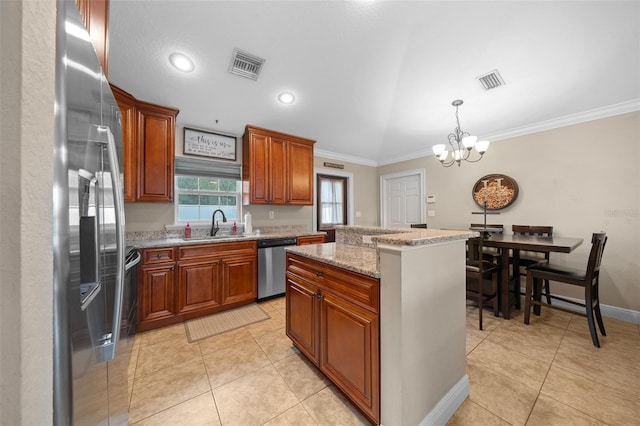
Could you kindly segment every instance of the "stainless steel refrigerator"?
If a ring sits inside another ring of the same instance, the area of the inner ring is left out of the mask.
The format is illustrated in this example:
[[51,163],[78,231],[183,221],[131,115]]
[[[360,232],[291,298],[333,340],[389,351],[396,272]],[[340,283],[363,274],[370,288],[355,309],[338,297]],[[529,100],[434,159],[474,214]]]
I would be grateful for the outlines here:
[[56,123],[53,196],[54,306],[54,402],[54,425],[126,425],[128,420],[127,368],[133,340],[122,308],[130,305],[130,301],[124,300],[125,247],[122,178],[122,134],[119,109],[101,69],[95,51],[73,0],[58,0],[56,47]]

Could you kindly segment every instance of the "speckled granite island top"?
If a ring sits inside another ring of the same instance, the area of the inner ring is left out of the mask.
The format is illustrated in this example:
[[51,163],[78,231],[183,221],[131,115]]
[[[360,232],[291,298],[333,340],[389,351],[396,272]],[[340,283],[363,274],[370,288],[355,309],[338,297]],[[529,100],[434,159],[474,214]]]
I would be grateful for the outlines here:
[[377,269],[377,254],[374,248],[367,247],[333,243],[324,243],[311,245],[286,247],[286,251],[315,260],[345,269],[375,278],[379,278],[380,275]]
[[285,250],[293,253],[348,270],[376,278],[380,278],[378,263],[377,245],[382,244],[397,246],[417,246],[441,243],[466,239],[479,236],[479,232],[463,230],[415,229],[405,229],[342,225],[336,227],[336,243],[328,243],[309,246],[289,247]]

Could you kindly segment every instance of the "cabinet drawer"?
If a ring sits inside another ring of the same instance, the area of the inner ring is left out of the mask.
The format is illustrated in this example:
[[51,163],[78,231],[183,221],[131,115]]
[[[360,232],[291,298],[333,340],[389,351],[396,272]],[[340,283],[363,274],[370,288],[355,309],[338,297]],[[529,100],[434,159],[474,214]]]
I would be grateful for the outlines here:
[[257,254],[257,245],[256,241],[240,241],[242,242],[219,243],[198,245],[182,246],[178,246],[178,260],[182,261],[184,260],[197,259],[209,257],[226,257],[244,254]]
[[167,262],[173,262],[175,259],[175,253],[173,247],[165,248],[144,249],[142,252],[142,264],[151,264]]
[[297,241],[297,245],[301,245],[318,244],[325,243],[325,235],[315,235],[313,236],[306,236],[298,237]]
[[379,280],[370,277],[289,253],[287,255],[287,274],[301,278],[318,286],[321,290],[338,295],[346,300],[350,301],[375,313],[379,313]]

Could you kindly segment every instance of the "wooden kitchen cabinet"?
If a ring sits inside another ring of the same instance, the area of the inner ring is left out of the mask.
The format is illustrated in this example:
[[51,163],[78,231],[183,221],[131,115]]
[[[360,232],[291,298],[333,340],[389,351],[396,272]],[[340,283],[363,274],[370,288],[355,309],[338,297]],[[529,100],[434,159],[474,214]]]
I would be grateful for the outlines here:
[[169,202],[173,201],[174,185],[175,120],[179,110],[139,101],[136,104],[137,115],[136,119],[137,137],[136,136],[138,176],[136,201],[154,201]]
[[130,94],[115,86],[111,85],[111,89],[113,93],[120,110],[120,118],[122,130],[123,163],[124,193],[125,201],[135,201],[137,192],[137,168],[136,137],[136,108],[135,110],[136,99]]
[[142,249],[142,261],[138,278],[138,331],[144,331],[218,312],[254,302],[257,296],[257,241],[239,241],[235,242],[191,245],[146,249]]
[[175,124],[175,120],[179,110],[152,104],[138,100],[130,94],[111,84],[111,88],[121,113],[123,148],[123,166],[125,201],[168,202],[173,201],[174,187]]
[[320,244],[325,243],[326,236],[324,235],[311,235],[309,236],[302,236],[297,238],[297,245],[301,245]]
[[313,205],[313,176],[314,164],[313,147],[315,141],[252,126],[246,126],[243,138],[243,200],[246,204]]
[[138,287],[138,331],[145,331],[149,329],[163,326],[172,323],[176,314],[174,293],[175,287],[175,264],[173,248],[162,248],[158,249],[142,249],[142,262],[140,268]]
[[89,34],[92,43],[95,49],[101,66],[103,70],[104,75],[108,77],[108,27],[109,5],[109,0],[75,0],[81,16]]
[[379,338],[379,280],[338,268],[287,252],[286,323],[286,333],[300,351],[304,354],[372,421],[379,425],[380,417],[380,361]]
[[209,314],[231,307],[239,306],[254,301],[257,296],[257,245],[255,241],[221,243],[178,247],[178,268],[177,313],[186,319]]

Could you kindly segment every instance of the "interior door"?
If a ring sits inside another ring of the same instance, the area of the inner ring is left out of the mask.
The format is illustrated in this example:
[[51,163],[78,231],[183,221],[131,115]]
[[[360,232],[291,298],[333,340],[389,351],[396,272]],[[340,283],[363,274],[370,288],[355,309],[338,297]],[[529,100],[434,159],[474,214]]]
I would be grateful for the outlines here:
[[424,222],[424,204],[422,201],[424,198],[424,189],[423,187],[424,177],[424,172],[408,172],[407,174],[382,176],[381,181],[382,192],[381,199],[381,222],[383,227],[409,227],[411,224]]

